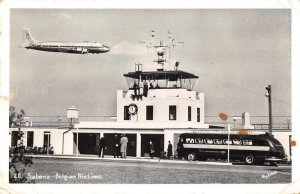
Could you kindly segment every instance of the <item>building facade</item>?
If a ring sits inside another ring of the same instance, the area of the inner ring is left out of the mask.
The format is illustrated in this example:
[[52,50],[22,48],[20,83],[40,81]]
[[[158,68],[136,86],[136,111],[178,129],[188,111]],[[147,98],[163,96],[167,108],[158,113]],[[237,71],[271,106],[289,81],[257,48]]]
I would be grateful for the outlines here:
[[[196,79],[199,77],[183,71],[176,70],[172,71],[159,71],[147,72],[137,71],[124,74],[125,78],[130,80],[126,91],[120,90],[117,91],[117,118],[113,121],[103,121],[99,122],[89,121],[81,121],[73,126],[69,128],[45,128],[25,127],[21,129],[24,133],[23,144],[28,147],[53,147],[54,154],[61,155],[98,155],[99,143],[101,137],[105,138],[107,142],[107,149],[104,154],[113,155],[113,139],[116,134],[120,139],[122,134],[125,134],[129,141],[127,146],[127,155],[135,157],[145,157],[149,156],[149,142],[152,140],[157,157],[162,152],[167,151],[168,144],[169,140],[173,146],[173,156],[176,152],[179,134],[186,133],[205,132],[209,131],[214,132],[227,132],[226,127],[214,126],[205,123],[205,106],[204,93],[194,91],[191,79]],[[290,156],[290,145],[291,131],[279,131],[273,133],[274,135],[283,145],[288,156]],[[263,130],[255,130],[250,124],[248,112],[243,115],[243,127],[239,128],[241,130],[265,132]],[[14,137],[17,133],[18,129],[11,129],[11,145],[13,146],[17,144]],[[233,132],[238,130],[232,129]]]

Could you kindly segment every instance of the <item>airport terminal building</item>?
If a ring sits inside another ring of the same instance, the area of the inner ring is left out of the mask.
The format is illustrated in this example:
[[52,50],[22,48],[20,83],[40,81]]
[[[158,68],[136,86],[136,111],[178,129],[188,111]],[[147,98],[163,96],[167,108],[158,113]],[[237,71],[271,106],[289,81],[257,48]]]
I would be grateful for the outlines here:
[[[128,91],[117,90],[117,117],[113,120],[97,122],[89,121],[80,121],[80,116],[78,117],[79,122],[68,128],[60,128],[38,127],[30,126],[20,128],[24,132],[23,141],[24,146],[36,147],[51,146],[54,148],[54,154],[61,155],[74,155],[81,154],[98,155],[99,139],[104,136],[108,145],[105,155],[113,155],[113,138],[116,134],[121,138],[121,134],[125,134],[129,141],[127,147],[127,155],[137,157],[145,157],[149,156],[149,141],[151,140],[157,153],[167,150],[168,141],[172,142],[174,155],[176,151],[179,135],[183,133],[212,132],[222,132],[226,133],[227,129],[222,126],[213,125],[205,123],[205,106],[204,93],[193,90],[198,76],[184,71],[179,70],[165,71],[161,70],[144,72],[136,68],[136,71],[124,74],[128,84]],[[272,133],[284,146],[288,157],[290,154],[290,146],[291,130],[277,130]],[[243,125],[236,129],[232,127],[232,133],[236,133],[241,130],[246,130],[250,133],[254,131],[266,132],[262,130],[254,129],[249,120],[249,113],[243,114]],[[17,144],[14,137],[17,133],[17,129],[10,129],[11,147]]]

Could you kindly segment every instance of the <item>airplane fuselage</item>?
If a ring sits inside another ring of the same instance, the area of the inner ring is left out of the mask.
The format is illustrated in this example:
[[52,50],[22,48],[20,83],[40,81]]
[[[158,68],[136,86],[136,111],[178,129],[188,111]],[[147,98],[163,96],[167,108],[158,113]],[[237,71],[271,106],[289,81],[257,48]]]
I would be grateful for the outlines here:
[[38,50],[42,51],[55,52],[73,53],[80,54],[85,54],[90,53],[95,54],[109,52],[110,48],[100,43],[94,42],[96,43],[90,42],[41,42],[38,41],[34,42],[30,42],[32,43],[24,48]]

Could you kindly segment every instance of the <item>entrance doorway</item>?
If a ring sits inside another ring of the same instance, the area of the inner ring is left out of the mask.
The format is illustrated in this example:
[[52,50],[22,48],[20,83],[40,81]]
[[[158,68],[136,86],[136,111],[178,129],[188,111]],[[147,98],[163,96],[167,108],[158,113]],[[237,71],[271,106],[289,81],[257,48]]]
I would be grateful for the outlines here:
[[11,134],[11,146],[17,146],[19,135],[19,131],[12,131]]
[[[107,144],[107,149],[105,151],[105,155],[112,155],[114,154],[114,150],[113,141],[115,134],[117,134],[118,138],[121,139],[121,133],[105,133],[104,136],[106,140]],[[136,156],[136,134],[126,134],[124,135],[128,138],[127,151],[127,156]]]
[[150,140],[152,141],[154,150],[155,151],[154,155],[155,157],[159,157],[160,156],[160,152],[163,152],[164,150],[164,135],[162,134],[141,134],[141,156],[143,157],[145,157],[149,156],[150,148],[149,149],[149,144]]
[[[96,155],[98,154],[98,150],[100,135],[100,133],[78,133],[78,138],[79,146],[78,146],[77,141],[77,133],[73,133],[73,140],[75,144],[76,147],[77,147],[80,154],[87,154]],[[74,153],[75,155],[77,152],[77,150],[75,148]]]

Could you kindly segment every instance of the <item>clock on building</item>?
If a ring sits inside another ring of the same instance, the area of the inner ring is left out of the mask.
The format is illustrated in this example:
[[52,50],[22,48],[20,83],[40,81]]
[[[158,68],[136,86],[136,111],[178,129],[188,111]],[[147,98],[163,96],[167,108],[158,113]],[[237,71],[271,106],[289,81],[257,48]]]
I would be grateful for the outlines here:
[[136,104],[130,104],[128,109],[129,113],[129,114],[133,115],[137,114],[138,108]]

